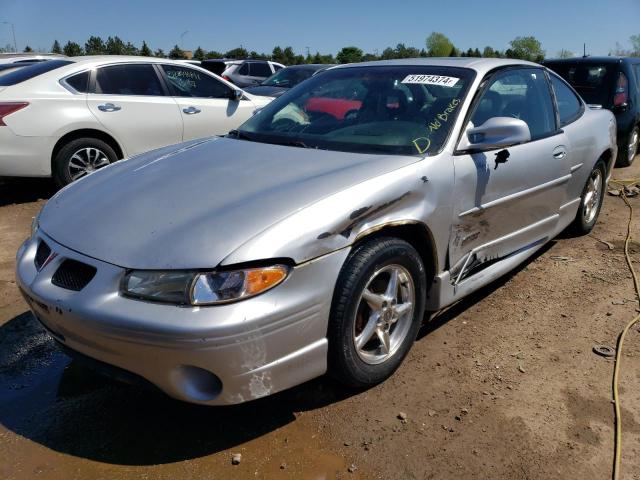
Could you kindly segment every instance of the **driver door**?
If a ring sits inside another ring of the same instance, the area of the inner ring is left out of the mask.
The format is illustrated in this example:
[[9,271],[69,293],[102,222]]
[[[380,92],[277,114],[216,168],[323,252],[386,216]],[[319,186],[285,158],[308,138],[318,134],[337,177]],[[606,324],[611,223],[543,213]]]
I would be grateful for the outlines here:
[[540,68],[518,68],[504,70],[494,74],[489,80],[475,107],[465,131],[494,117],[516,117],[526,122],[531,135],[531,141],[509,147],[472,153],[457,153],[454,157],[455,176],[454,197],[454,216],[450,238],[449,249],[452,278],[458,281],[490,260],[496,260],[544,241],[557,233],[560,206],[564,203],[570,172],[571,146],[567,137],[559,128],[546,74]]

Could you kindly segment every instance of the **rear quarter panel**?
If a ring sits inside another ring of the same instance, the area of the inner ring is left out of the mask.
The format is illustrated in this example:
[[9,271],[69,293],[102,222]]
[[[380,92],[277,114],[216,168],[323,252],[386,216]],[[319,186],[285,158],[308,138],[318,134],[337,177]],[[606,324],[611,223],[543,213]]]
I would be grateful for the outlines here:
[[617,150],[616,141],[616,121],[614,115],[606,109],[593,110],[587,107],[585,113],[579,119],[563,128],[571,143],[570,165],[572,170],[572,177],[568,185],[567,202],[580,197],[588,177],[596,162],[604,155],[607,159],[607,174],[610,175]]

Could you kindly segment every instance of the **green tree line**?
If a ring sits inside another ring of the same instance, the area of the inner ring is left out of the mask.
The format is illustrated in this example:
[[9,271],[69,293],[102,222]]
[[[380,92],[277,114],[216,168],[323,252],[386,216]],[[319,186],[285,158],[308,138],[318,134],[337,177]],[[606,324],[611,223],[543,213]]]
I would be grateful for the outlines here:
[[[532,36],[518,36],[509,43],[509,48],[501,50],[486,45],[482,50],[478,48],[458,49],[444,33],[432,32],[426,39],[423,48],[413,47],[400,43],[393,47],[387,47],[381,52],[365,52],[356,46],[346,46],[335,55],[308,52],[306,56],[296,53],[291,46],[283,47],[277,46],[269,53],[250,51],[241,46],[227,51],[206,50],[199,46],[193,53],[193,59],[202,60],[214,58],[248,59],[268,59],[287,65],[311,63],[349,63],[378,60],[425,57],[473,57],[522,59],[539,62],[544,59],[546,53],[539,40]],[[51,48],[51,53],[61,53],[68,56],[91,55],[138,55],[177,59],[187,59],[185,51],[176,44],[168,53],[161,49],[152,50],[145,40],[139,47],[130,42],[125,42],[117,36],[109,37],[105,40],[98,36],[92,36],[82,45],[69,40],[63,46],[56,39]],[[618,54],[640,56],[640,35],[631,36],[632,50],[625,50],[618,44],[609,54]],[[563,49],[556,55],[560,57],[571,57],[574,53]],[[24,51],[33,51],[28,45]]]

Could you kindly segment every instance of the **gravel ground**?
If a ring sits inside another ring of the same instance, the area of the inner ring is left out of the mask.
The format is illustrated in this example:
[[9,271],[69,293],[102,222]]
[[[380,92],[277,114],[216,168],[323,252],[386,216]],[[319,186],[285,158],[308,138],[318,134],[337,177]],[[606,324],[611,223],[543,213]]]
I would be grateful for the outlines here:
[[[613,409],[611,390],[613,362],[591,352],[595,344],[615,345],[617,335],[639,308],[622,252],[628,212],[621,199],[608,195],[598,224],[590,237],[556,239],[522,267],[445,312],[426,321],[419,338],[401,369],[388,382],[367,391],[348,391],[324,377],[273,397],[230,408],[207,408],[180,403],[158,394],[107,380],[70,361],[55,346],[30,315],[14,284],[14,254],[29,230],[31,219],[54,189],[48,181],[0,182],[0,459],[0,479],[222,479],[267,478],[316,479],[346,478],[423,479],[460,478],[491,479],[610,478],[613,459]],[[627,338],[620,381],[623,406],[623,479],[640,479],[640,329],[635,327]],[[615,170],[614,178],[640,177],[640,160],[633,167]],[[631,244],[635,260],[640,270],[640,242]],[[633,233],[640,240],[640,214],[636,214]],[[241,454],[239,465],[232,465],[233,454]],[[640,197],[632,202],[640,213]]]

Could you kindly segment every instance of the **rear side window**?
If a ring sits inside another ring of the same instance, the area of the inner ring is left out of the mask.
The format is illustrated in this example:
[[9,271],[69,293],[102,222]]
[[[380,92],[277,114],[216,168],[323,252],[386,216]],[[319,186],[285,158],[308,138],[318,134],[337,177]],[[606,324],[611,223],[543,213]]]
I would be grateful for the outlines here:
[[96,94],[132,95],[141,96],[160,96],[164,95],[160,81],[155,70],[151,64],[126,64],[124,65],[113,65],[99,68],[96,73],[95,90]]
[[562,127],[576,120],[582,114],[582,104],[578,98],[574,93],[564,82],[554,75],[550,75],[552,85],[555,93],[560,120],[560,126]]
[[276,72],[282,69],[283,69],[283,67],[279,65],[273,64],[272,64],[275,71]]
[[66,84],[79,93],[88,93],[89,72],[87,71],[69,77],[65,79]]
[[73,63],[72,61],[62,60],[50,60],[47,61],[35,63],[13,71],[0,77],[0,86],[11,86],[33,78],[44,73],[48,72],[69,64]]
[[171,65],[162,65],[165,74],[174,96],[185,97],[214,98],[229,98],[230,90],[226,85],[214,78],[200,71],[189,68]]
[[240,68],[238,71],[238,74],[241,75],[249,75],[249,65],[248,63],[244,63]]
[[272,75],[272,71],[267,63],[250,63],[250,75],[260,77],[268,77]]

